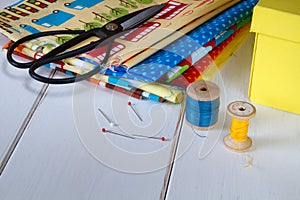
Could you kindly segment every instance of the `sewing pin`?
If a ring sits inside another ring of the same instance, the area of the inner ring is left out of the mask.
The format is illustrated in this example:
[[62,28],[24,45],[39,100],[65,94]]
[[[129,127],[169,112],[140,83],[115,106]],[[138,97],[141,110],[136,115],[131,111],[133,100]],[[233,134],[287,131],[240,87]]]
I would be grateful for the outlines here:
[[164,137],[159,137],[151,136],[147,136],[134,134],[132,135],[138,137],[142,138],[157,139],[163,141],[169,141],[171,140]]
[[129,105],[139,119],[141,121],[143,121],[140,115],[139,115],[134,107],[130,101],[128,103],[128,107]]
[[101,131],[104,133],[107,132],[107,133],[111,133],[119,136],[126,137],[132,139],[137,139],[133,137],[128,135],[118,133],[110,130],[107,130],[104,128],[103,127]]
[[113,123],[111,119],[99,108],[98,109],[98,110],[102,115],[108,122],[111,127],[116,126],[118,126],[114,123]]

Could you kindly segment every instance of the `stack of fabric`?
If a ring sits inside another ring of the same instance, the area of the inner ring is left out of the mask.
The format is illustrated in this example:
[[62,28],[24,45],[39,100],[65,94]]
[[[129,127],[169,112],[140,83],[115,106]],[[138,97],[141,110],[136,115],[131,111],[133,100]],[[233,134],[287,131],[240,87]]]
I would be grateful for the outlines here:
[[[177,11],[183,13],[182,16],[188,14],[194,16],[193,21],[189,21],[183,26],[177,26],[180,30],[191,31],[170,44],[166,43],[165,47],[155,53],[149,54],[150,50],[141,52],[138,57],[123,60],[116,57],[110,68],[105,68],[101,73],[91,78],[93,82],[104,86],[130,95],[140,99],[149,99],[160,102],[167,101],[174,103],[179,103],[182,99],[182,92],[188,84],[200,78],[203,73],[209,69],[212,63],[218,60],[224,60],[225,55],[229,53],[229,46],[237,46],[238,38],[246,34],[248,25],[251,20],[252,10],[258,0],[247,0],[239,1],[220,0],[216,1],[202,1],[202,3],[197,2],[195,9],[203,4],[212,4],[216,7],[208,7],[209,11],[198,10],[199,14],[199,18],[195,18],[197,13],[191,14],[190,10],[183,11],[195,4],[190,4],[185,1],[178,2],[174,1],[168,1],[168,7],[161,13],[170,12],[170,9],[177,6]],[[33,33],[39,31],[33,27],[18,25],[16,28],[12,22],[19,19],[11,19],[10,11],[20,15],[20,9],[24,3],[21,1],[16,4],[6,8],[6,10],[1,12],[1,17],[0,19],[2,32],[16,40],[12,36],[17,37],[22,34],[17,34],[19,27],[25,30]],[[15,53],[21,56],[31,59],[36,59],[49,51],[54,47],[68,39],[67,37],[60,37],[51,42],[44,43],[41,53],[41,41],[33,41],[18,48]],[[98,62],[92,62],[85,57],[78,56],[78,58],[68,59],[61,63],[58,63],[62,66],[55,65],[56,69],[64,72],[71,76],[76,76],[76,74],[83,73],[82,67],[91,69],[98,66]],[[86,29],[96,27],[94,23],[86,23],[84,27]],[[32,9],[42,4],[34,4],[38,1],[32,1],[32,4],[30,12],[34,12]],[[122,5],[133,8],[136,4],[125,1],[130,4]],[[72,9],[83,9],[86,7],[79,7],[80,1],[77,6]],[[47,28],[54,26],[48,23],[44,23],[42,25],[49,25]],[[214,17],[207,21],[207,16]],[[156,16],[158,19],[163,14]],[[3,48],[9,48],[8,44]],[[105,19],[109,20],[107,14]],[[47,67],[53,67],[52,64]],[[100,16],[104,16],[103,12]],[[89,56],[93,55],[91,52]],[[49,3],[55,3],[55,1]]]
[[[182,91],[176,87],[168,87],[164,84],[171,86],[177,86],[183,88],[187,88],[188,84],[202,78],[201,74],[205,73],[208,68],[214,64],[220,67],[222,60],[226,59],[223,54],[229,56],[235,48],[227,47],[229,45],[237,47],[241,40],[248,32],[252,15],[252,9],[259,0],[246,0],[238,3],[221,13],[212,19],[201,25],[187,34],[153,55],[144,60],[128,70],[116,69],[116,71],[107,70],[106,74],[110,76],[122,78],[122,80],[126,79],[131,84],[148,92],[159,96],[163,99],[176,103],[182,100]],[[218,64],[214,63],[219,56]],[[231,51],[226,53],[226,50]]]

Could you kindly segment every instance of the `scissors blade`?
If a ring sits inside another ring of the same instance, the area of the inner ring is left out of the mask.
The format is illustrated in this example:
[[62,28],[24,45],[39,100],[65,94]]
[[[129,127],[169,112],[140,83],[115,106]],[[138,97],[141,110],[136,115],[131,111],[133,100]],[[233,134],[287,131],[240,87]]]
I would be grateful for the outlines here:
[[156,14],[164,7],[165,7],[165,4],[161,4],[159,5],[155,5],[127,15],[121,18],[118,18],[123,22],[119,21],[119,24],[123,27],[123,31],[126,30],[134,28],[138,26],[146,21],[152,17]]

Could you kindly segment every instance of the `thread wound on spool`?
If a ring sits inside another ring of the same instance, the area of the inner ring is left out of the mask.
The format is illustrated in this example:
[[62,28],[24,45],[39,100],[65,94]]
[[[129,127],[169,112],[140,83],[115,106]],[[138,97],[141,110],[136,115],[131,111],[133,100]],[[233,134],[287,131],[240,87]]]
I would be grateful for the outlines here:
[[230,135],[233,140],[239,142],[243,142],[247,140],[247,135],[249,124],[249,120],[240,120],[233,118],[232,117],[232,121],[230,131]]
[[219,97],[220,91],[219,87],[215,84],[211,82],[202,80],[193,83],[189,85],[187,89],[186,110],[186,120],[187,124],[196,129],[201,130],[206,130],[212,127],[217,122],[218,118],[220,99]]
[[230,134],[224,137],[223,141],[224,141],[225,146],[229,149],[233,151],[239,152],[243,152],[249,149],[252,145],[252,141],[250,137],[248,137],[248,134],[249,120],[255,116],[256,112],[256,111],[255,107],[251,104],[247,102],[241,101],[237,101],[230,103],[227,107],[227,112],[232,118],[232,120],[230,130]]

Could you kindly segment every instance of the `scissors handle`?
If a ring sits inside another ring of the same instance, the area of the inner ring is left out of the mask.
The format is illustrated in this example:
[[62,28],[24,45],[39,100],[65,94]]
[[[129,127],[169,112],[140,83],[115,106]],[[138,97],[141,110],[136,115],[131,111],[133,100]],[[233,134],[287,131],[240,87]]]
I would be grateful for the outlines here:
[[18,40],[11,45],[8,50],[7,55],[8,62],[14,66],[18,68],[29,68],[32,64],[36,62],[36,60],[35,60],[31,62],[23,63],[25,62],[17,62],[17,61],[13,59],[13,53],[16,48],[20,45],[24,43],[41,37],[48,36],[56,35],[71,34],[81,34],[85,31],[81,30],[57,30],[55,31],[51,31],[41,32],[26,36]]
[[[35,63],[29,68],[29,73],[31,77],[39,81],[44,83],[55,84],[65,84],[77,82],[84,80],[85,80],[100,72],[100,66],[94,66],[96,67],[92,70],[84,74],[75,76],[73,77],[58,79],[49,78],[39,75],[34,71],[45,64],[53,62],[51,58],[45,58],[47,59],[43,59],[39,60]],[[109,57],[110,52],[112,48],[112,43],[108,43],[108,48],[106,49],[106,53],[102,63],[106,63]]]
[[[108,36],[104,33],[95,29],[87,31],[81,30],[62,30],[52,31],[40,32],[35,34],[29,35],[24,37],[12,44],[8,50],[7,54],[7,58],[10,63],[14,66],[18,68],[28,68],[39,61],[48,58],[52,59],[47,59],[48,63],[55,62],[66,58],[75,56],[82,53],[89,51],[93,49],[103,41],[102,39],[99,40],[73,50],[69,51],[66,51],[68,49],[93,36],[100,36],[104,38]],[[26,42],[39,38],[46,36],[63,35],[70,35],[72,34],[78,34],[78,35],[65,43],[55,48],[46,54],[42,57],[33,61],[25,63],[16,61],[12,56],[15,49],[20,45]],[[65,51],[67,52],[61,53]]]
[[[73,77],[61,79],[51,79],[40,75],[35,72],[35,70],[44,65],[59,61],[67,58],[76,56],[76,55],[90,51],[94,49],[98,46],[101,46],[108,43],[108,47],[107,49],[105,58],[102,62],[107,62],[111,48],[112,41],[110,40],[105,41],[105,39],[110,37],[100,29],[96,28],[88,31],[80,30],[68,30],[50,31],[42,32],[30,35],[23,38],[19,40],[12,44],[7,53],[7,58],[10,63],[14,66],[18,68],[29,68],[29,73],[31,77],[37,80],[45,83],[58,84],[62,84],[71,83],[89,78],[95,74],[100,72],[100,67],[98,66],[93,69],[87,73]],[[14,50],[20,45],[31,40],[46,36],[60,35],[62,34],[79,34],[79,35],[59,46],[58,46],[40,58],[30,62],[24,63],[20,63],[13,59],[12,55]],[[84,41],[92,37],[92,36],[96,36],[101,38],[88,44],[68,51],[65,51]],[[113,40],[115,38],[111,36]]]

